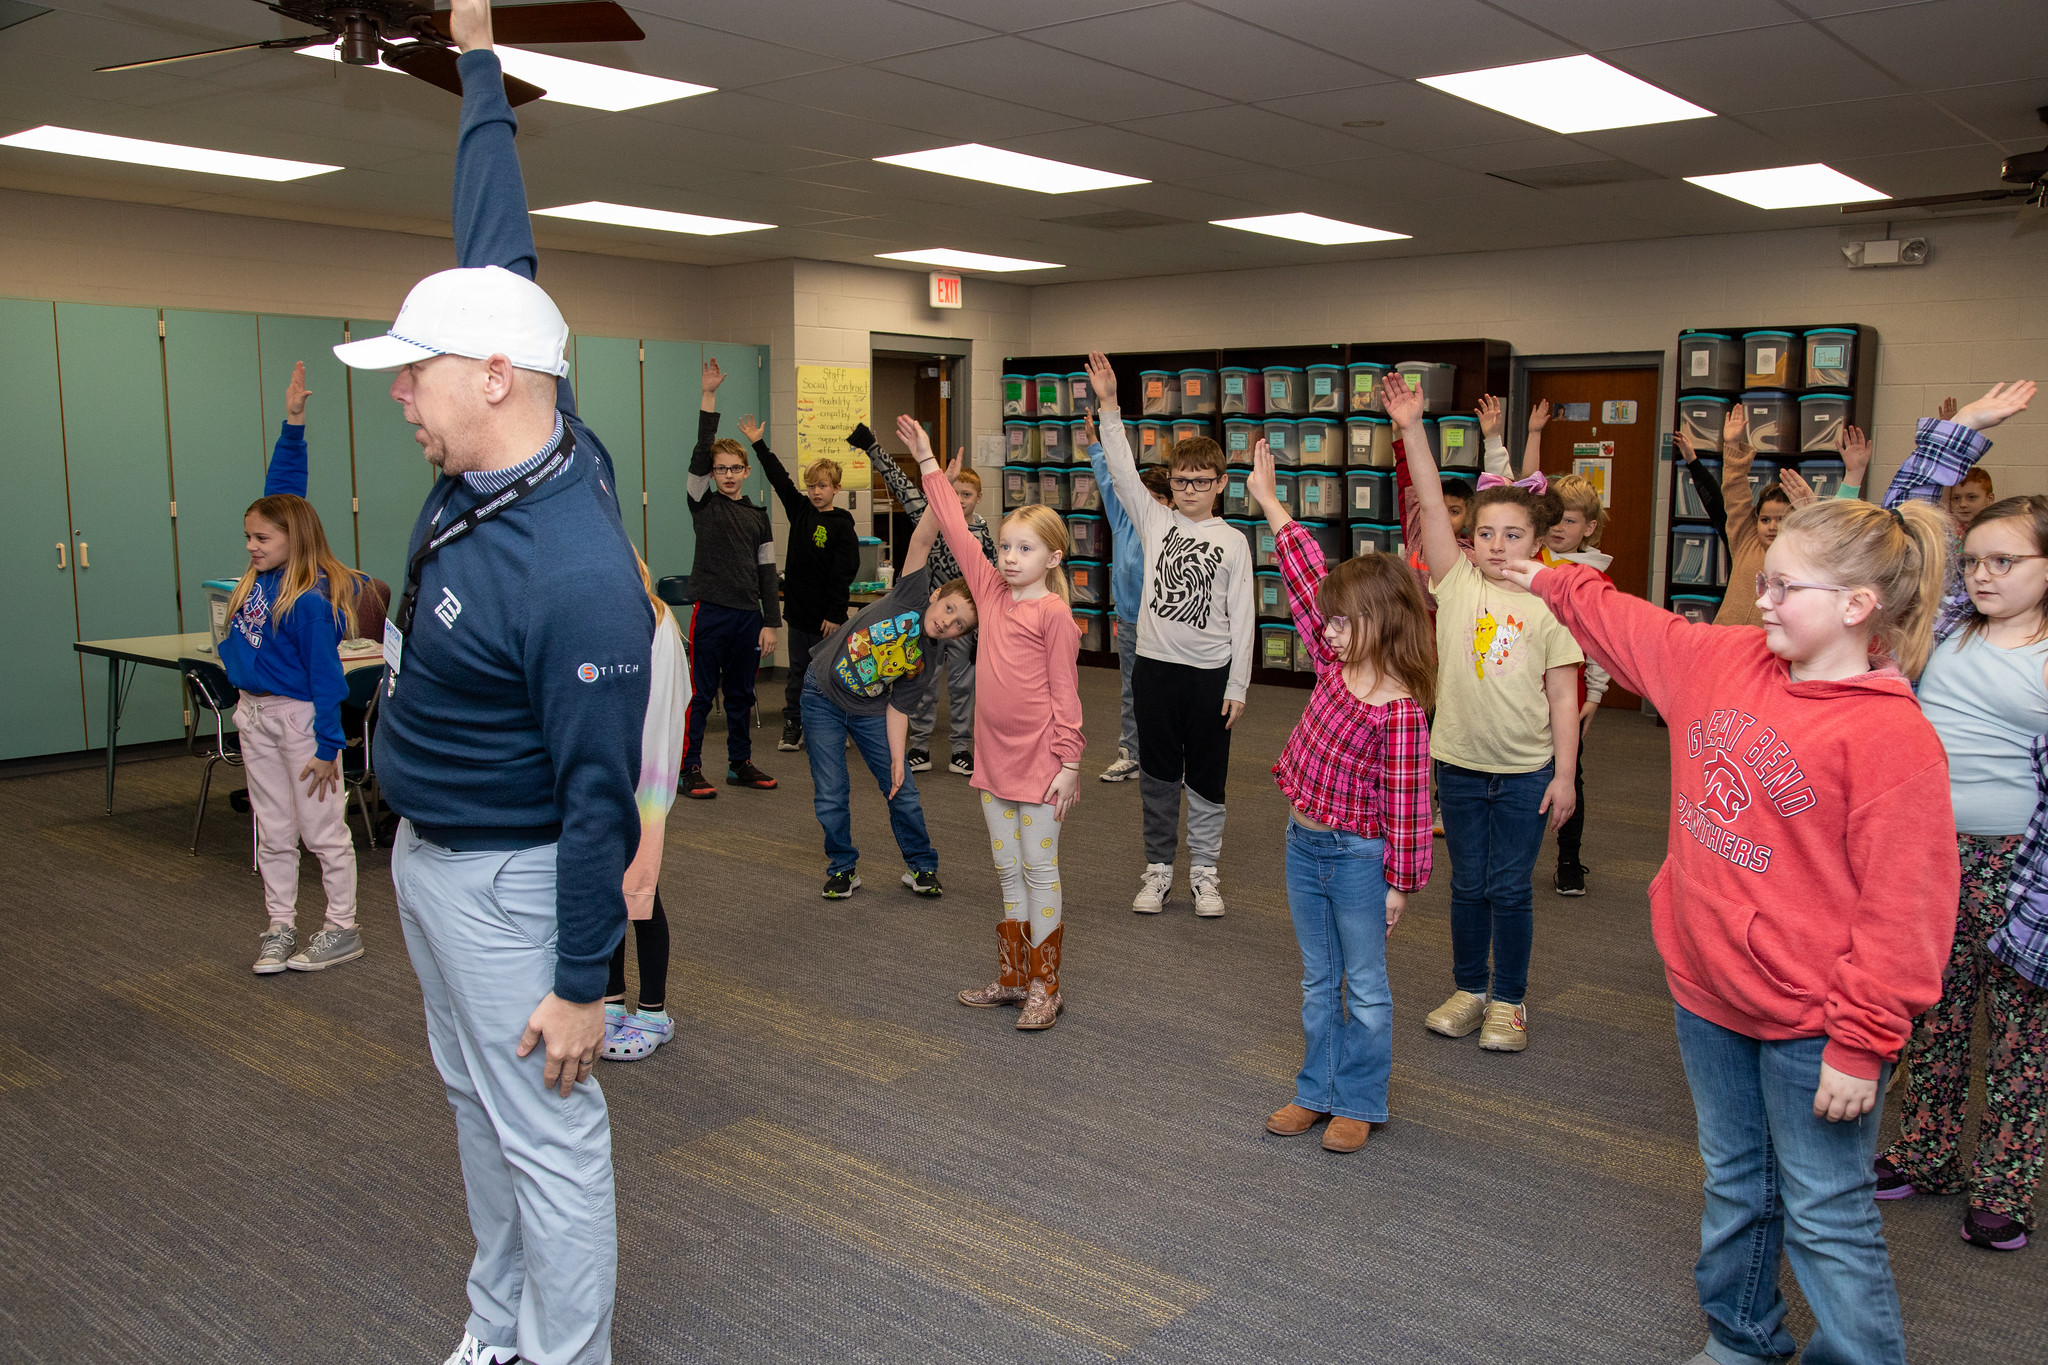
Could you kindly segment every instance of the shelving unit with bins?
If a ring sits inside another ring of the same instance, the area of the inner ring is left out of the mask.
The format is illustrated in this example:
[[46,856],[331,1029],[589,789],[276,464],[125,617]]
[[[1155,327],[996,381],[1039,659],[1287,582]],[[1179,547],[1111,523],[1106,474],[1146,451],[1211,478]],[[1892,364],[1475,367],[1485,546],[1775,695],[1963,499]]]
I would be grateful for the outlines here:
[[[1143,421],[1141,375],[1146,371],[1200,370],[1218,374],[1230,366],[1260,370],[1283,366],[1307,371],[1311,365],[1344,367],[1364,361],[1392,367],[1401,362],[1449,363],[1455,367],[1452,401],[1445,413],[1471,414],[1483,393],[1507,394],[1513,348],[1506,342],[1488,339],[1388,341],[1208,350],[1122,353],[1109,356],[1117,378],[1120,415],[1127,421]],[[1345,490],[1345,519],[1331,522],[1342,535],[1331,539],[1343,555],[1373,548],[1404,554],[1390,465],[1384,482],[1346,478],[1361,467],[1349,464],[1345,420],[1363,413],[1350,407],[1348,387],[1340,410],[1295,414],[1334,421],[1340,446],[1326,469]],[[1309,687],[1314,679],[1305,655],[1297,647],[1292,668],[1278,668],[1280,626],[1287,625],[1284,596],[1280,602],[1280,619],[1260,619],[1253,681],[1273,685]],[[1086,367],[1082,354],[1006,357],[1004,376],[1065,375]],[[1219,511],[1247,529],[1257,565],[1264,522],[1249,511],[1238,517],[1223,510],[1225,499],[1219,497]],[[1227,451],[1225,413],[1149,420],[1200,422]],[[1081,660],[1086,665],[1116,668],[1114,648],[1082,651]],[[1242,471],[1234,466],[1226,481],[1226,494],[1236,484],[1241,498]],[[1039,417],[1005,414],[1005,423],[1038,422]],[[1085,450],[1068,454],[1074,465],[1085,466]],[[1475,471],[1480,453],[1474,448],[1470,457]],[[1104,602],[1104,609],[1113,613],[1116,604]]]
[[[1863,324],[1811,323],[1688,328],[1678,335],[1679,362],[1671,419],[1674,433],[1685,423],[1687,400],[1710,398],[1741,402],[1746,391],[1723,382],[1712,388],[1687,371],[1688,340],[1701,337],[1725,337],[1741,353],[1745,334],[1766,331],[1789,333],[1797,345],[1787,383],[1771,387],[1790,393],[1794,410],[1800,398],[1823,394],[1844,394],[1847,399],[1846,423],[1868,432],[1872,426],[1879,340],[1875,329]],[[1724,530],[1710,520],[1676,451],[1668,513],[1663,605],[1697,619],[1711,620],[1728,590],[1729,557]],[[1753,494],[1788,468],[1804,474],[1823,498],[1831,495],[1839,484],[1840,460],[1827,449],[1803,450],[1795,415],[1790,435],[1781,443],[1781,454],[1756,456],[1749,480]],[[1854,332],[1853,355],[1846,368],[1847,385],[1807,385],[1806,365],[1809,333]],[[1718,451],[1701,457],[1718,479],[1722,468]]]

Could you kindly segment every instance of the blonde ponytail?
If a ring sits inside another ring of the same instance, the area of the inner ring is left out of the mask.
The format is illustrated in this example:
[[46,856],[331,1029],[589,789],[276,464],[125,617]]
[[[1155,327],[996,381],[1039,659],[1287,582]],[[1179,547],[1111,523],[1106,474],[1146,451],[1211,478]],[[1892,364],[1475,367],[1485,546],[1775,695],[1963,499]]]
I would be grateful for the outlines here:
[[1887,654],[1908,677],[1917,677],[1930,655],[1934,623],[1945,592],[1949,553],[1949,518],[1927,502],[1911,501],[1892,511],[1856,500],[1828,499],[1797,510],[1786,519],[1780,535],[1795,534],[1815,565],[1826,577],[1846,587],[1871,589],[1880,602],[1867,624],[1873,639],[1873,654]]

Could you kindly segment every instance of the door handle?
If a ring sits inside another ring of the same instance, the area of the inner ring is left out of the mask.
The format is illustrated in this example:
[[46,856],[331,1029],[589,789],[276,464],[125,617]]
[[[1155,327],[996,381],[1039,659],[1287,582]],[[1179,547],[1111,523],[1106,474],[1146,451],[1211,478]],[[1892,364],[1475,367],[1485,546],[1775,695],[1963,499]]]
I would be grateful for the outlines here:
[[81,569],[89,569],[89,543],[81,539],[78,543],[77,552],[78,564]]
[[58,562],[57,566],[61,572],[68,567],[67,554],[67,543],[57,541],[56,546]]

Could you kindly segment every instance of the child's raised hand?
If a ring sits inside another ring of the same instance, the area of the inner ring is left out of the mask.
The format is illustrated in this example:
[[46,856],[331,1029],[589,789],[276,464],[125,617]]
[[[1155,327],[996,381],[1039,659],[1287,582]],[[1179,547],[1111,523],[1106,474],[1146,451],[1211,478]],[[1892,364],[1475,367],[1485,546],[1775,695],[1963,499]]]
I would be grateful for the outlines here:
[[1840,1122],[1861,1117],[1874,1107],[1877,1096],[1877,1081],[1847,1076],[1823,1062],[1813,1104],[1813,1114],[1830,1122]]
[[310,395],[310,389],[305,385],[305,364],[301,361],[294,364],[288,383],[286,396],[287,408],[287,421],[294,425],[303,425],[306,400]]
[[1078,802],[1079,780],[1080,775],[1077,767],[1062,765],[1059,773],[1046,790],[1042,804],[1052,804],[1056,821],[1063,822],[1071,808]]
[[1098,443],[1098,435],[1094,422],[1092,413],[1085,413],[1080,420],[1081,428],[1080,432],[1083,450]]
[[1545,399],[1538,402],[1532,406],[1528,421],[1529,434],[1533,435],[1544,430],[1552,415],[1552,409],[1549,400]]
[[1423,414],[1424,401],[1419,390],[1411,389],[1404,378],[1398,375],[1382,376],[1381,387],[1382,404],[1390,419],[1399,428],[1419,422]]
[[1277,490],[1274,459],[1268,442],[1262,438],[1254,444],[1252,472],[1247,481],[1247,490],[1254,501],[1262,507],[1270,502],[1277,501]]
[[1795,510],[1809,505],[1817,501],[1817,495],[1809,483],[1796,471],[1789,469],[1781,469],[1779,476],[1779,483],[1786,493],[1791,506]]
[[1533,581],[1549,567],[1539,559],[1533,558],[1526,560],[1511,560],[1502,565],[1502,576],[1523,589],[1533,591]]
[[957,481],[966,468],[965,459],[965,448],[963,446],[957,449],[952,461],[945,466],[946,476],[949,482]]
[[1698,452],[1686,428],[1681,424],[1673,433],[1673,441],[1682,458],[1689,464],[1698,460]]
[[1099,410],[1118,407],[1117,385],[1113,367],[1104,353],[1097,351],[1090,351],[1086,366],[1090,382],[1090,392],[1094,397]]
[[747,414],[740,418],[737,424],[739,429],[750,443],[758,443],[762,438],[766,430],[765,425],[758,421],[753,414]]
[[1738,401],[1730,404],[1728,413],[1724,420],[1722,435],[1724,453],[1732,446],[1747,446],[1747,422],[1745,406],[1742,402]]
[[1937,407],[1937,417],[1942,420],[1953,420],[1958,410],[1958,402],[1954,397],[1950,396],[1944,398]]
[[1960,409],[1953,421],[1979,431],[1987,430],[2025,410],[2037,390],[2034,381],[1995,384],[1983,397]]
[[927,434],[921,424],[912,416],[905,414],[898,417],[896,427],[898,436],[921,466],[925,460],[932,460],[936,463]]
[[701,373],[701,388],[703,393],[708,394],[715,393],[725,380],[726,376],[716,358],[703,362]]
[[1504,437],[1504,406],[1499,398],[1489,394],[1481,397],[1475,409],[1478,418],[1483,439],[1488,440]]
[[1847,482],[1860,486],[1871,459],[1872,449],[1866,433],[1852,425],[1845,427],[1840,441],[1839,450],[1845,465],[1845,477]]

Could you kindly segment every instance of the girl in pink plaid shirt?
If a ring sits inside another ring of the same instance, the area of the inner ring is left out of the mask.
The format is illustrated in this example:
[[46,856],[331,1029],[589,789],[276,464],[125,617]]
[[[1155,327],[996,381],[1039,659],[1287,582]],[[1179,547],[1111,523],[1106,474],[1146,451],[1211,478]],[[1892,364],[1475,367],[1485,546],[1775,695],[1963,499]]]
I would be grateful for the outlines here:
[[1298,632],[1316,664],[1316,687],[1273,772],[1291,804],[1286,861],[1289,904],[1304,962],[1302,1019],[1307,1044],[1294,1100],[1268,1118],[1267,1129],[1280,1136],[1302,1135],[1327,1118],[1324,1149],[1351,1153],[1366,1143],[1372,1124],[1387,1122],[1393,1017],[1384,946],[1411,893],[1425,885],[1431,869],[1432,831],[1428,792],[1429,738],[1425,715],[1437,682],[1433,635],[1420,586],[1396,556],[1369,555],[1344,562],[1328,573],[1319,544],[1277,502],[1271,450],[1260,440],[1248,488],[1269,521]]

